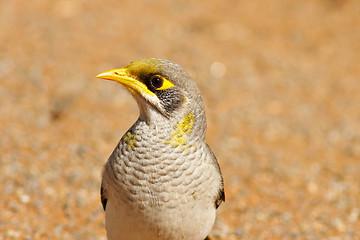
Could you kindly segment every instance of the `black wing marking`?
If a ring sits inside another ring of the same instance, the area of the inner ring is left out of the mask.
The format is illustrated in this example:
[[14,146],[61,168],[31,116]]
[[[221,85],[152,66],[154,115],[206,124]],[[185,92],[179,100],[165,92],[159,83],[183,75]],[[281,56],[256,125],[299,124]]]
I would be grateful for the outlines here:
[[223,185],[222,183],[222,187],[219,191],[219,194],[216,200],[215,201],[215,205],[216,209],[220,206],[222,202],[225,202],[225,194]]
[[225,202],[225,195],[223,179],[219,164],[214,154],[211,150],[209,146],[207,144],[207,147],[211,154],[213,159],[213,162],[219,173],[221,177],[221,184],[220,186],[218,195],[215,200],[215,205],[216,209],[220,206],[222,202]]
[[106,191],[103,187],[102,185],[101,188],[100,193],[101,197],[101,201],[104,211],[106,211],[106,207],[108,199],[106,198],[105,193]]

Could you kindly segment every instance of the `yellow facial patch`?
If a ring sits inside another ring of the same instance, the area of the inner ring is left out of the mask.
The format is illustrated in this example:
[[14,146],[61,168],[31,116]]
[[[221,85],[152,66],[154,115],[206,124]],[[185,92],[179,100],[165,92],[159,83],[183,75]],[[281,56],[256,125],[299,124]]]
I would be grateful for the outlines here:
[[[130,74],[135,75],[141,72],[145,75],[162,71],[162,66],[161,62],[157,59],[141,59],[143,60],[138,60],[131,63],[125,67]],[[155,90],[164,90],[170,88],[174,86],[174,84],[167,79],[162,76],[158,75],[154,75],[157,77],[161,78],[163,81],[163,85]]]
[[188,147],[187,138],[190,134],[192,130],[194,123],[194,115],[190,113],[189,113],[178,123],[176,131],[172,134],[169,141],[164,141],[165,144],[169,144],[175,147],[189,148]]
[[132,148],[133,151],[135,148],[136,139],[136,135],[133,134],[129,132],[127,132],[124,136],[123,140],[124,142],[125,143]]

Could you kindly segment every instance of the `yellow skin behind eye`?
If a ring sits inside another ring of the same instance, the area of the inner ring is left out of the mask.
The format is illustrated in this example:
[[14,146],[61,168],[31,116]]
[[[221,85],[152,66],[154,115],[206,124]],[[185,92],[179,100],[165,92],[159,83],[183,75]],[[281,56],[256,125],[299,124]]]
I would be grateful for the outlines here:
[[155,75],[158,77],[162,79],[163,81],[163,85],[155,90],[165,90],[170,88],[174,86],[174,84],[170,82],[170,81],[163,77],[159,75]]

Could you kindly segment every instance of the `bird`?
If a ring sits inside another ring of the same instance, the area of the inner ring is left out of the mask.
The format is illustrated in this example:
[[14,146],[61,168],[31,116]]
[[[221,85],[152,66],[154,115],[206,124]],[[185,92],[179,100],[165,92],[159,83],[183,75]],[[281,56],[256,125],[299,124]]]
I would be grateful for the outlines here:
[[207,239],[215,221],[217,209],[221,203],[225,201],[225,196],[223,179],[217,159],[207,143],[205,138],[206,128],[206,119],[204,105],[200,91],[193,79],[181,66],[168,60],[153,58],[147,58],[134,61],[122,68],[109,70],[98,74],[97,78],[118,82],[127,89],[136,101],[140,112],[138,119],[121,138],[103,168],[101,187],[101,201],[105,214],[105,227],[108,240],[202,240]]

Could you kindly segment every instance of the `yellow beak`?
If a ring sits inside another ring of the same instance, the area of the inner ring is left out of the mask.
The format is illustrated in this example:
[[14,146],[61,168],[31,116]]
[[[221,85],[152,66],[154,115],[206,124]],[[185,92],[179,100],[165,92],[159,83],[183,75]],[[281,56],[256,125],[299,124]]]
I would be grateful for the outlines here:
[[148,89],[146,85],[129,74],[126,68],[122,68],[118,69],[115,69],[106,71],[97,75],[96,78],[97,78],[114,81],[118,82],[125,86],[132,94],[136,94],[136,92],[141,95],[144,96],[149,95],[155,97],[156,97],[156,95]]

